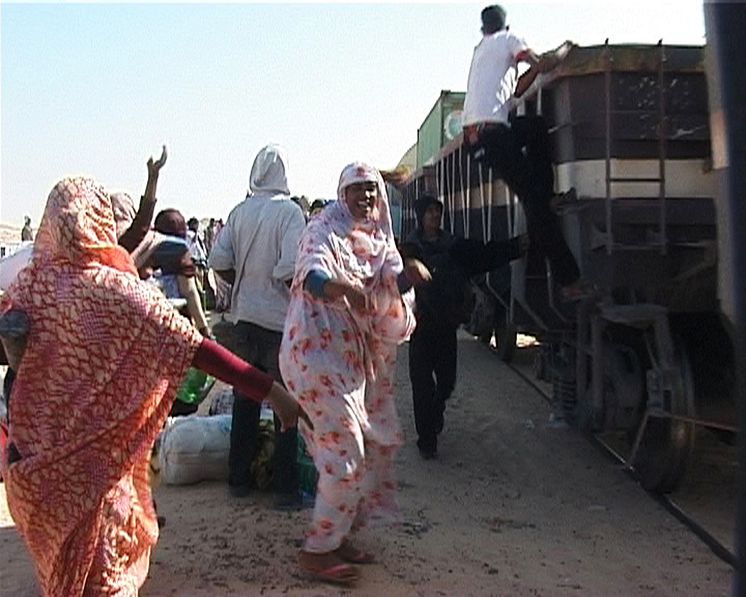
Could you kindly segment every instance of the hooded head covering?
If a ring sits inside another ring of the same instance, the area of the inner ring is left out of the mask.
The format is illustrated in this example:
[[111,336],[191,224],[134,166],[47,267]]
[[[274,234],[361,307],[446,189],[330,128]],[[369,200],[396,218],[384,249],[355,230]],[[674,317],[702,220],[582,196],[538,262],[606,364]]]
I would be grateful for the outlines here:
[[[395,243],[385,186],[378,169],[362,162],[353,162],[344,168],[341,174],[338,187],[338,200],[329,205],[317,216],[310,221],[301,239],[296,265],[293,287],[301,289],[308,274],[312,271],[319,271],[334,279],[342,280],[353,286],[379,296],[379,314],[373,317],[373,326],[381,337],[397,343],[408,337],[412,330],[408,327],[411,323],[401,308],[401,298],[396,281],[397,276],[403,269],[403,264]],[[353,218],[344,199],[344,191],[352,183],[374,181],[378,183],[378,198],[370,216],[364,220]],[[383,307],[384,302],[393,306],[391,314]]]
[[443,209],[443,203],[434,196],[430,194],[425,194],[416,200],[414,206],[418,227],[422,228],[423,224],[424,214],[431,205],[438,205],[442,213]]
[[253,163],[250,176],[250,189],[249,196],[260,193],[290,195],[287,181],[286,168],[287,159],[286,151],[278,145],[270,144],[260,150]]
[[[332,213],[342,212],[345,217],[345,225],[351,228],[368,228],[377,227],[382,231],[388,242],[394,242],[388,198],[384,181],[379,171],[375,168],[363,162],[357,161],[346,166],[341,173],[337,191],[338,199]],[[352,215],[345,200],[345,189],[353,184],[363,182],[376,182],[378,189],[378,198],[367,220],[357,220]]]
[[100,184],[90,177],[65,178],[55,186],[48,197],[45,211],[34,246],[34,260],[81,265],[95,262],[126,272],[137,273],[128,252],[117,245],[116,226],[111,200],[108,194]]
[[111,204],[116,225],[116,233],[117,239],[121,238],[130,226],[136,217],[137,211],[133,200],[129,194],[125,192],[110,192]]

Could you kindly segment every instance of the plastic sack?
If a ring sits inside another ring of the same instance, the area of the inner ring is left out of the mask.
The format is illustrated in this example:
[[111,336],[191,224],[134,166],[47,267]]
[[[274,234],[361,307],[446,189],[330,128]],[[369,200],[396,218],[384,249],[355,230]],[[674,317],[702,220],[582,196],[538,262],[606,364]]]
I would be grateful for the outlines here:
[[230,445],[231,415],[220,415],[211,417],[194,416],[170,419],[161,436],[159,454],[161,480],[167,485],[182,485],[195,483],[205,480],[219,480],[224,481],[228,479],[228,457]]

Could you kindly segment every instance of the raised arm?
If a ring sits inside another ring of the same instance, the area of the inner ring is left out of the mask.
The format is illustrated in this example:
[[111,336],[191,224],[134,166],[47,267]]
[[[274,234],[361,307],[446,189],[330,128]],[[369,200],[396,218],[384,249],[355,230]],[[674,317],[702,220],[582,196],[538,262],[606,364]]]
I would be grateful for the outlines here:
[[137,212],[130,226],[119,239],[118,244],[131,253],[138,247],[150,230],[154,214],[156,200],[156,193],[158,177],[160,171],[167,159],[167,152],[164,144],[162,151],[161,157],[155,162],[152,157],[147,161],[148,177],[145,191],[141,198]]
[[565,58],[575,44],[568,40],[555,49],[538,56],[530,49],[525,50],[518,55],[517,60],[523,62],[527,62],[531,67],[522,75],[518,79],[514,93],[514,97],[520,97],[527,91],[538,75],[549,72],[557,67]]

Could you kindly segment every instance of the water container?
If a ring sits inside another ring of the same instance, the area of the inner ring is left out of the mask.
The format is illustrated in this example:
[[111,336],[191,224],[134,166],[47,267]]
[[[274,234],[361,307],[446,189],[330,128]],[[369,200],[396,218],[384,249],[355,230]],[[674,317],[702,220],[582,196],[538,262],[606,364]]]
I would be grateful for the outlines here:
[[206,396],[215,380],[204,372],[195,368],[190,368],[177,394],[177,399],[188,404],[198,404],[202,402]]

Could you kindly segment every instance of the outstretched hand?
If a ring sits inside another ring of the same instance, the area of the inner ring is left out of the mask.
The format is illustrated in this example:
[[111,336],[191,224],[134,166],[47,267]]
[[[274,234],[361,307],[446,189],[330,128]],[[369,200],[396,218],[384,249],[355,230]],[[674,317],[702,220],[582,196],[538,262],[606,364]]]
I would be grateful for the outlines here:
[[558,67],[567,56],[575,45],[571,40],[567,40],[557,48],[542,55],[537,66],[538,72],[546,73]]
[[277,415],[280,420],[281,426],[281,430],[284,432],[296,426],[299,419],[303,420],[310,429],[313,429],[313,425],[307,414],[296,400],[289,393],[283,386],[276,382],[274,382],[267,398],[273,410]]
[[162,147],[162,154],[158,160],[154,161],[152,155],[149,159],[147,163],[148,173],[150,177],[157,177],[160,170],[167,161],[167,150],[164,144]]
[[370,307],[368,295],[361,290],[350,286],[345,289],[344,296],[351,308],[352,308],[358,311],[366,311]]
[[324,293],[325,297],[334,300],[341,299],[345,300],[352,309],[359,311],[365,311],[369,309],[370,305],[369,296],[360,289],[354,287],[344,282],[336,280],[328,280],[324,286]]
[[405,263],[404,271],[411,284],[416,287],[431,281],[432,277],[431,273],[425,265],[419,260],[415,258],[406,258]]

